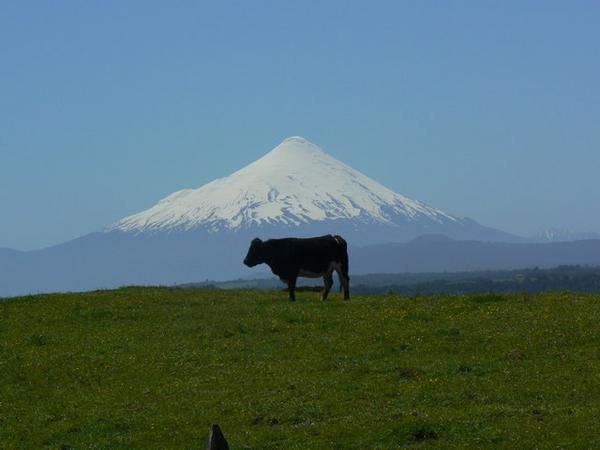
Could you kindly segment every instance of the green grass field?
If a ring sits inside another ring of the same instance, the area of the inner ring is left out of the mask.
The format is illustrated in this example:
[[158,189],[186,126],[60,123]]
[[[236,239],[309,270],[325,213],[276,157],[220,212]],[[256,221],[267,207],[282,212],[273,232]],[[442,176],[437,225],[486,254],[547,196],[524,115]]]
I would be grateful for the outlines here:
[[431,448],[600,448],[600,296],[568,293],[449,296],[357,296],[345,303],[337,293],[326,304],[319,301],[317,292],[300,292],[296,303],[287,302],[284,291],[142,288],[125,288],[111,291],[31,296],[0,301],[0,448],[108,448],[204,448],[210,424],[219,423],[232,449]]

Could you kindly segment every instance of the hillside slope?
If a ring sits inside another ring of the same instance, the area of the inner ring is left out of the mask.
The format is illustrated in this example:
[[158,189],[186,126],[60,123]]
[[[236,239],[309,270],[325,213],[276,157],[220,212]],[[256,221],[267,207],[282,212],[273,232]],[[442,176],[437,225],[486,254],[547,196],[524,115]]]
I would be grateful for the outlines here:
[[330,449],[333,442],[337,448],[478,448],[497,445],[507,448],[595,448],[600,446],[600,428],[596,426],[600,384],[594,382],[600,369],[596,343],[600,338],[598,296],[579,294],[355,297],[348,303],[335,294],[329,303],[320,302],[316,293],[300,293],[296,304],[284,300],[285,295],[275,291],[222,291],[181,289],[129,288],[113,291],[37,296],[0,301],[0,421],[0,440],[4,448],[203,448],[210,424],[219,422],[232,448]]

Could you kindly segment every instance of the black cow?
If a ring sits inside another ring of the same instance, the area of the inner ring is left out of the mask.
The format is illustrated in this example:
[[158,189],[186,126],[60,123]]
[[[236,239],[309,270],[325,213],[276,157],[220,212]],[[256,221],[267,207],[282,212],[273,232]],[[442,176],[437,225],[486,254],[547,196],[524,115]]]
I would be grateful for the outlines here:
[[325,301],[333,283],[332,271],[338,273],[344,292],[344,299],[349,300],[349,285],[347,243],[341,236],[326,235],[321,237],[305,238],[291,238],[262,240],[257,238],[252,241],[247,255],[243,261],[245,265],[252,267],[265,262],[277,276],[284,282],[288,284],[289,296],[290,300],[295,301],[295,289],[298,276],[315,278],[323,276],[324,282],[324,288],[321,299]]

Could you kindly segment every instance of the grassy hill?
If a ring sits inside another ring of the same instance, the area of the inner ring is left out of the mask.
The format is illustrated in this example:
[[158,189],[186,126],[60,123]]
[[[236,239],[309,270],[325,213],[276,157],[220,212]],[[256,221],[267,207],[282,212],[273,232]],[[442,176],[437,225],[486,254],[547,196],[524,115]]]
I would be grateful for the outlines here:
[[390,295],[356,297],[344,303],[336,293],[328,303],[321,303],[315,292],[300,292],[296,304],[285,301],[285,294],[279,291],[146,288],[125,288],[112,291],[34,296],[0,300],[0,440],[2,448],[203,448],[210,424],[219,423],[233,449],[418,448],[599,448],[600,440],[600,295],[568,293],[404,296]]

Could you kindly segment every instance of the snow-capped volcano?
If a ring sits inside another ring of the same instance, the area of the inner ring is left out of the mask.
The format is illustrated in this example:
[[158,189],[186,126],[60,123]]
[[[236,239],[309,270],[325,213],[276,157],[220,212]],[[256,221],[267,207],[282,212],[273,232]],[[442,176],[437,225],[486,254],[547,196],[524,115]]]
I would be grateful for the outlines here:
[[[461,248],[479,248],[481,242],[461,242],[439,237],[443,235],[460,240],[499,241],[520,241],[518,237],[479,224],[473,220],[454,216],[394,192],[329,155],[317,146],[300,137],[290,137],[261,158],[232,174],[195,189],[186,189],[171,194],[149,209],[122,219],[101,232],[95,232],[50,248],[29,252],[0,251],[0,296],[42,291],[94,289],[135,284],[177,284],[209,279],[217,280],[232,279],[250,274],[242,262],[252,238],[305,237],[329,233],[342,235],[349,244],[350,268],[367,271],[376,263],[387,271],[423,271],[460,269]],[[509,246],[493,262],[468,260],[470,267],[485,269],[506,266],[507,253],[514,254],[521,247]],[[406,242],[421,236],[434,234],[400,248],[411,252],[402,256],[408,263],[399,264],[396,252],[399,247],[387,245],[393,242]],[[587,254],[575,259],[570,256],[555,260],[570,263],[597,261],[597,253],[592,247]],[[371,257],[354,259],[354,255],[361,255],[361,248],[371,248],[366,255],[377,255],[374,262]],[[445,265],[438,265],[444,254],[458,246],[459,250],[447,257]],[[545,260],[539,256],[534,262],[540,266]]]
[[264,225],[299,226],[303,224],[336,220],[350,221],[356,224],[377,224],[396,228],[401,222],[431,223],[441,225],[447,223],[461,224],[463,220],[420,202],[396,193],[324,152],[320,147],[301,137],[289,137],[261,158],[229,176],[215,180],[197,189],[185,189],[171,194],[149,209],[125,218],[112,225],[107,229],[133,232],[204,229],[210,232],[227,230],[234,231]]

